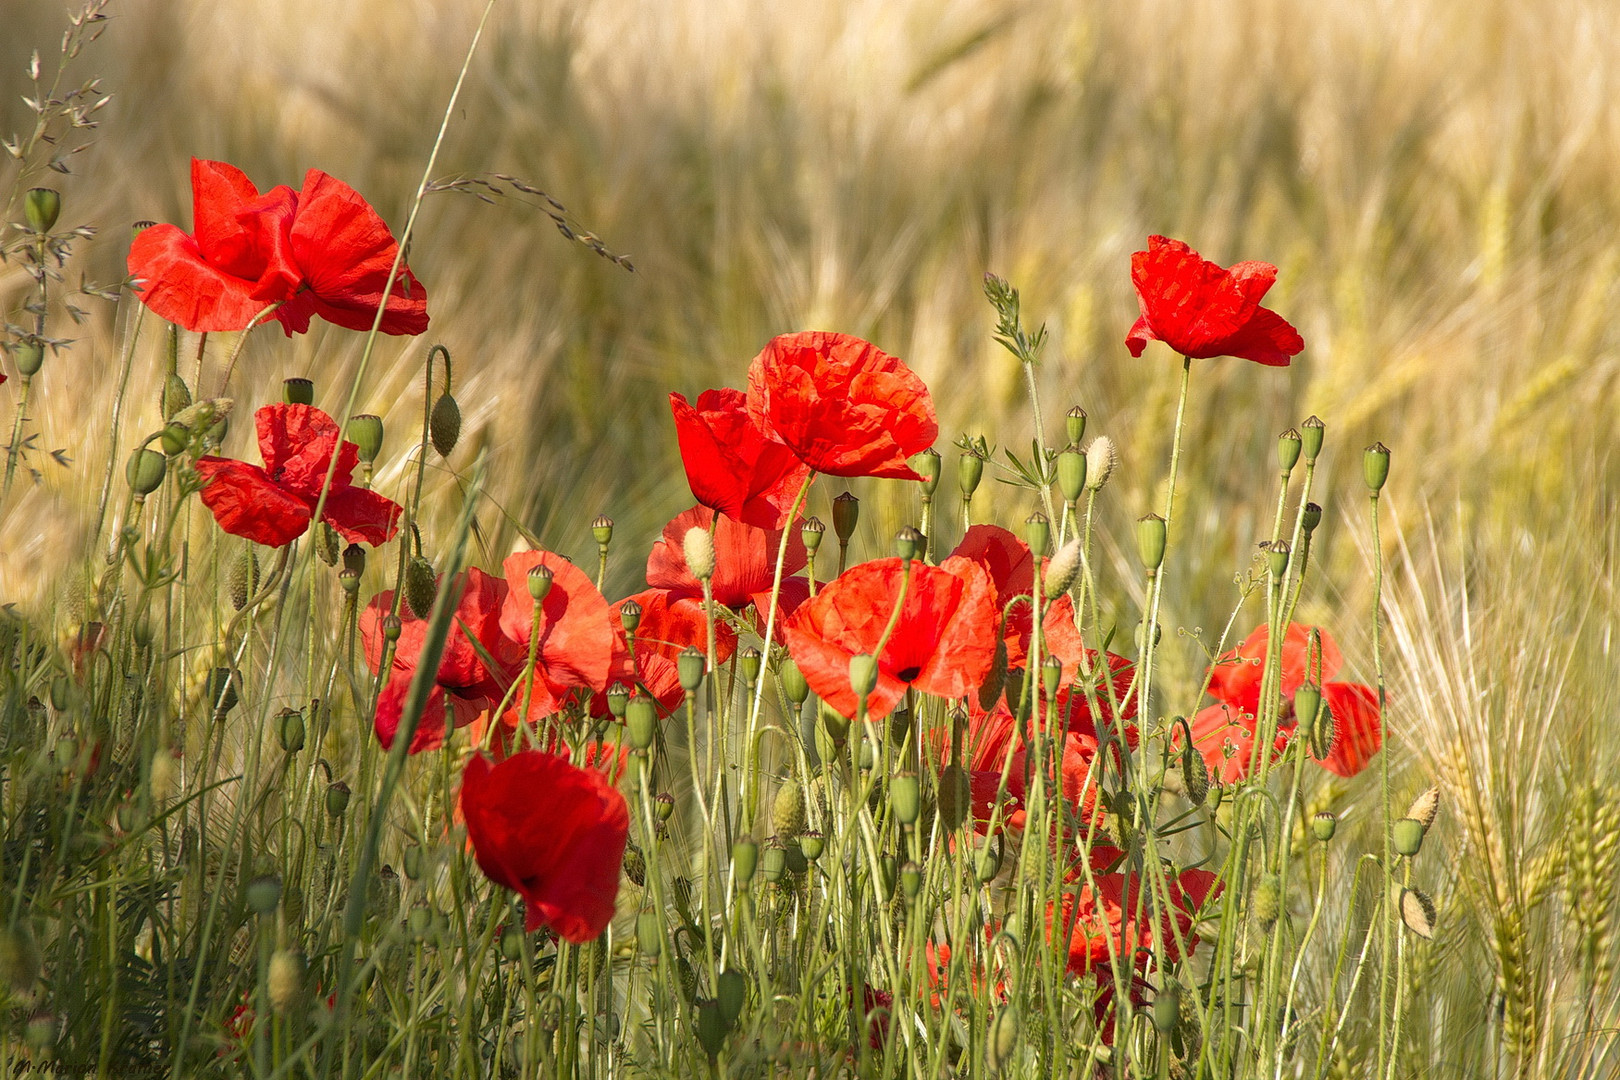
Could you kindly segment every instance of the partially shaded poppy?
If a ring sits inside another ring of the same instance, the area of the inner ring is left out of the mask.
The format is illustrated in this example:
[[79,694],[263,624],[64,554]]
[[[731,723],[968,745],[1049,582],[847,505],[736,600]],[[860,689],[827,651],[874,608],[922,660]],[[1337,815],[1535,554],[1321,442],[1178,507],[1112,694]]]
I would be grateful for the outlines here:
[[[502,563],[507,590],[500,616],[501,632],[511,641],[517,664],[513,677],[525,681],[529,644],[537,621],[539,626],[532,691],[521,687],[514,696],[513,722],[526,692],[530,697],[529,720],[533,720],[557,713],[573,690],[602,691],[608,686],[617,640],[617,619],[589,576],[567,559],[550,552],[533,550],[512,554]],[[537,610],[527,583],[530,571],[543,565],[552,574],[550,586]]]
[[901,361],[861,339],[844,334],[815,331],[782,335],[769,342],[749,367],[747,400],[749,413],[762,431],[787,445],[810,469],[831,475],[922,479],[907,463],[908,457],[931,447],[938,436],[938,424],[930,394],[920,378]]
[[525,750],[493,765],[481,754],[473,755],[464,772],[460,800],[474,854],[481,869],[493,883],[520,893],[526,903],[526,930],[547,926],[575,945],[597,939],[613,917],[628,832],[628,809],[624,799],[598,767],[577,768],[564,756]]
[[[1032,630],[1035,558],[1028,545],[1009,530],[991,524],[971,525],[949,558],[971,560],[986,571],[995,585],[997,612],[1006,619],[1004,638],[1011,670],[1028,666]],[[1063,682],[1070,682],[1078,672],[1081,658],[1086,652],[1076,623],[1072,598],[1066,593],[1048,602],[1043,619],[1043,657],[1055,656],[1063,663]],[[1016,597],[1027,598],[1014,605]],[[1048,560],[1042,559],[1042,573]]]
[[264,468],[233,459],[201,456],[194,465],[203,483],[201,498],[223,530],[267,546],[280,547],[302,535],[311,523],[334,450],[339,454],[321,518],[347,540],[377,545],[393,537],[403,508],[374,491],[353,485],[350,478],[358,462],[357,446],[345,440],[338,449],[339,426],[329,415],[309,405],[276,403],[259,408],[254,417]]
[[702,392],[694,405],[678,392],[669,395],[685,472],[697,502],[734,520],[764,529],[780,529],[787,526],[793,503],[811,470],[786,445],[767,436],[749,414],[745,392],[724,388]]
[[1132,279],[1137,292],[1141,315],[1125,339],[1132,356],[1140,356],[1150,340],[1161,340],[1186,358],[1233,356],[1272,366],[1287,366],[1304,345],[1297,331],[1277,314],[1259,303],[1276,279],[1277,267],[1260,261],[1239,262],[1227,270],[1201,257],[1181,241],[1150,235],[1147,250],[1132,255]]
[[[279,304],[273,315],[288,334],[307,331],[312,314],[352,329],[369,329],[383,298],[383,284],[399,250],[385,223],[354,189],[319,170],[308,170],[301,193],[281,184],[262,195],[242,171],[224,162],[192,159],[194,233],[188,235],[172,223],[150,226],[135,237],[127,261],[142,301],[162,318],[193,331],[243,330],[268,305]],[[407,268],[402,267],[387,301],[381,329],[390,334],[420,334],[427,328],[426,293]]]
[[[688,568],[684,548],[685,535],[693,528],[712,530],[715,564],[710,583],[715,603],[738,612],[752,605],[759,613],[768,610],[774,578],[775,562],[784,530],[766,529],[720,517],[716,526],[714,510],[698,505],[668,522],[649,554],[646,575],[648,586],[699,599],[703,596],[702,582]],[[779,594],[777,627],[808,595],[808,582],[802,577],[784,576]],[[807,564],[808,556],[799,529],[790,529],[783,564],[783,575],[793,575]]]
[[[612,604],[614,618],[620,626],[608,683],[638,688],[653,697],[666,715],[685,701],[677,667],[677,656],[689,646],[707,651],[707,619],[702,601],[685,594],[664,589],[649,589]],[[716,663],[725,663],[735,652],[738,640],[736,630],[727,622],[716,620]],[[633,601],[641,609],[632,651],[628,637],[622,632],[622,608]],[[592,700],[592,715],[608,715],[606,696],[598,693]]]
[[863,563],[843,573],[789,617],[785,629],[788,648],[812,690],[842,715],[855,717],[858,701],[849,679],[849,661],[857,654],[877,655],[878,681],[866,704],[870,719],[886,717],[910,686],[949,700],[976,692],[991,668],[995,651],[994,587],[984,570],[966,559],[951,568],[930,566],[914,560],[910,565],[910,580],[898,620],[880,655],[876,652],[899,596],[906,570],[898,557]]
[[1167,879],[1166,888],[1171,907],[1154,920],[1152,912],[1159,906],[1143,895],[1143,884],[1137,873],[1103,873],[1099,870],[1121,860],[1121,851],[1099,845],[1089,850],[1093,887],[1078,868],[1069,873],[1070,884],[1056,905],[1048,905],[1048,933],[1068,941],[1068,970],[1077,975],[1108,968],[1114,955],[1134,967],[1156,948],[1165,962],[1176,963],[1191,955],[1200,942],[1193,929],[1198,912],[1221,888],[1218,875],[1202,869],[1187,869]]

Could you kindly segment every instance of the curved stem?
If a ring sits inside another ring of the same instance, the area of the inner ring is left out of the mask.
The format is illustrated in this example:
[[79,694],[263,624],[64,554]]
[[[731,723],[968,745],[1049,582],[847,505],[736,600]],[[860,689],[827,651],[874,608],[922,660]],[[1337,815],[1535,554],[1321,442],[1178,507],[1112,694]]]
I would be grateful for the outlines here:
[[259,311],[240,332],[227,361],[217,397],[225,396],[235,366],[245,346],[247,340],[252,330],[279,307],[281,302],[278,301]]

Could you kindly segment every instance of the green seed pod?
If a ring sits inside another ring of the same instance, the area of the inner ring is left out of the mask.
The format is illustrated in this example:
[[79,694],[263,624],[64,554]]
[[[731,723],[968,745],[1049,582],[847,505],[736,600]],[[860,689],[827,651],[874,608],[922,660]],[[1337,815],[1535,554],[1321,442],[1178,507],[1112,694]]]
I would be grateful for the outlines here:
[[1041,684],[1045,697],[1049,700],[1055,699],[1061,682],[1062,670],[1062,663],[1056,656],[1050,656],[1042,663]]
[[172,420],[179,413],[192,405],[192,396],[185,381],[178,374],[170,374],[166,379],[162,393],[161,410],[165,420]]
[[630,697],[630,689],[623,683],[616,682],[607,689],[606,696],[610,715],[622,722],[626,719]]
[[654,807],[655,813],[660,822],[667,822],[673,814],[675,807],[674,797],[669,792],[662,792],[656,797]]
[[1307,503],[1304,508],[1301,519],[1304,533],[1308,538],[1314,532],[1321,522],[1323,513],[1322,507],[1315,503]]
[[898,864],[892,855],[883,854],[878,859],[878,878],[874,883],[874,887],[878,890],[877,895],[880,900],[887,901],[893,897],[898,883]]
[[987,712],[992,710],[1006,687],[1008,676],[1008,657],[1004,640],[998,638],[991,668],[980,688],[978,698],[981,709]]
[[1279,436],[1277,452],[1280,470],[1285,474],[1291,472],[1297,463],[1301,454],[1302,444],[1301,434],[1297,429],[1289,428]]
[[657,912],[649,910],[639,913],[637,920],[637,946],[642,955],[652,958],[657,957],[662,952],[663,934]]
[[379,456],[384,436],[384,424],[379,416],[372,414],[359,414],[351,418],[347,430],[348,437],[357,446],[359,461],[368,464],[373,463]]
[[987,883],[995,879],[999,872],[1002,859],[1002,846],[998,838],[987,841],[977,852],[975,860],[975,879],[981,883]]
[[1071,504],[1077,502],[1084,492],[1086,481],[1086,456],[1072,443],[1057,456],[1057,474],[1060,491],[1065,501]]
[[911,456],[908,460],[910,467],[921,476],[922,494],[930,499],[937,489],[941,471],[941,457],[934,449],[930,448]]
[[1312,415],[1301,424],[1300,429],[1304,456],[1308,463],[1314,463],[1321,450],[1325,433],[1325,425],[1317,416]]
[[801,536],[808,555],[813,559],[824,537],[825,526],[818,517],[811,517],[806,520],[801,528]]
[[402,869],[406,878],[413,881],[420,880],[425,869],[425,857],[424,852],[420,845],[412,844],[405,848],[402,857]]
[[775,884],[781,881],[786,871],[787,856],[785,847],[779,842],[773,840],[764,848],[760,858],[760,875],[766,883]]
[[157,490],[164,480],[167,460],[161,452],[145,448],[139,448],[132,453],[126,466],[126,478],[131,488],[138,496],[143,497]]
[[849,662],[848,671],[851,688],[861,701],[877,687],[879,673],[877,659],[868,654],[862,653],[854,655]]
[[268,969],[267,982],[270,1003],[276,1015],[287,1015],[301,1000],[305,973],[305,961],[302,953],[286,949],[277,949],[272,955]]
[[916,862],[908,860],[901,865],[899,872],[899,881],[902,893],[908,901],[915,900],[921,891],[923,879],[922,868]]
[[435,403],[430,414],[429,425],[430,439],[435,449],[443,457],[447,458],[454,449],[459,439],[462,419],[459,407],[453,396],[448,392],[441,395]]
[[1422,822],[1412,818],[1402,818],[1392,825],[1392,839],[1397,853],[1408,858],[1415,856],[1421,849],[1425,832]]
[[895,540],[895,553],[904,563],[908,563],[915,559],[918,553],[924,546],[926,539],[919,530],[909,526],[901,529],[897,532]]
[[1157,571],[1162,564],[1166,545],[1166,522],[1158,515],[1150,513],[1138,519],[1137,526],[1137,536],[1139,556],[1145,568],[1150,571]]
[[696,1015],[695,1026],[697,1037],[712,1066],[717,1060],[720,1053],[724,1047],[729,1028],[725,1021],[717,1001],[705,999],[697,1002],[695,1008]]
[[897,820],[903,825],[914,825],[920,816],[921,802],[921,792],[919,778],[915,773],[906,772],[892,778],[889,787],[889,800]]
[[658,722],[657,705],[654,699],[646,695],[639,694],[626,700],[625,719],[628,736],[632,747],[641,750],[648,750],[656,740]]
[[687,530],[683,538],[683,553],[688,569],[700,582],[711,578],[714,574],[716,557],[713,538],[707,529],[702,527],[694,527]]
[[641,606],[633,600],[627,600],[620,605],[619,612],[621,624],[628,635],[634,635],[638,629],[643,612]]
[[353,570],[357,575],[363,574],[366,567],[367,558],[365,549],[356,543],[351,543],[345,547],[341,555],[341,560],[345,569]]
[[785,695],[794,706],[802,706],[809,696],[809,688],[800,668],[792,658],[783,660],[779,670],[779,675]]
[[1262,924],[1268,927],[1276,922],[1280,914],[1282,897],[1282,886],[1281,879],[1276,873],[1264,873],[1256,886],[1252,902],[1251,912]]
[[276,726],[279,744],[286,754],[295,754],[304,747],[306,734],[303,713],[296,709],[287,708],[278,713]]
[[798,838],[799,848],[804,857],[811,861],[818,860],[823,854],[825,847],[825,838],[819,831],[809,831],[801,834]]
[[862,737],[859,742],[856,755],[858,767],[864,771],[868,771],[875,767],[876,761],[876,752],[872,740]]
[[361,574],[357,571],[346,567],[339,571],[339,584],[343,591],[351,598],[356,597],[361,583]]
[[803,832],[807,819],[805,801],[801,785],[790,777],[777,788],[772,805],[772,827],[776,836],[784,840],[798,836]]
[[688,694],[693,693],[700,687],[705,673],[706,661],[705,653],[694,646],[688,646],[677,655],[677,671],[681,686]]
[[1021,1024],[1020,1016],[1017,1006],[1009,1002],[1005,1004],[992,1021],[987,1047],[987,1064],[992,1075],[999,1075],[1013,1059],[1019,1049]]
[[627,844],[623,858],[622,864],[625,876],[639,888],[645,885],[647,866],[645,856],[641,848],[633,844]]
[[718,973],[716,989],[716,999],[719,1004],[721,1016],[728,1028],[736,1022],[746,1001],[747,991],[747,980],[741,972],[734,970],[727,970]]
[[1310,732],[1318,716],[1322,701],[1321,688],[1314,683],[1307,682],[1300,685],[1295,691],[1293,699],[1295,718],[1299,726]]
[[250,910],[262,917],[272,915],[280,902],[282,887],[279,877],[272,875],[263,875],[250,880],[245,888],[245,900]]
[[299,377],[284,378],[284,401],[288,404],[312,405],[314,397],[314,385],[311,379]]
[[1379,493],[1387,480],[1390,462],[1390,449],[1379,441],[1366,448],[1363,461],[1365,482],[1370,492],[1375,495]]
[[341,818],[345,813],[350,801],[351,793],[349,786],[340,780],[328,785],[325,794],[324,801],[327,814],[333,818]]
[[45,353],[43,343],[34,338],[24,338],[13,347],[13,357],[20,376],[31,377],[39,373],[42,367]]
[[1336,834],[1337,816],[1331,812],[1323,811],[1314,815],[1311,824],[1313,834],[1318,841],[1325,843],[1332,840]]
[[216,720],[221,720],[235,707],[239,700],[238,689],[240,682],[240,674],[230,668],[224,667],[217,667],[210,670],[205,685],[205,700]]
[[1283,577],[1287,569],[1291,552],[1288,541],[1279,539],[1271,543],[1268,549],[1268,567],[1273,578],[1278,579]]
[[960,454],[958,462],[958,486],[964,501],[970,501],[981,482],[984,468],[984,459],[973,451],[965,450]]
[[414,555],[407,563],[405,578],[404,599],[409,610],[417,619],[426,619],[430,616],[437,594],[438,585],[432,564],[423,555]]
[[614,522],[612,518],[604,514],[600,514],[590,523],[593,537],[600,549],[610,546],[614,528]]
[[1044,556],[1050,541],[1050,522],[1043,513],[1037,511],[1029,515],[1025,521],[1025,539],[1037,560]]
[[433,919],[433,912],[427,905],[420,905],[412,908],[407,917],[407,928],[416,940],[423,941],[428,937],[432,927]]
[[1152,1006],[1152,1021],[1155,1028],[1162,1034],[1167,1035],[1174,1031],[1180,1022],[1181,1002],[1181,987],[1175,979],[1167,977],[1159,989]]
[[503,958],[510,962],[515,962],[521,959],[523,954],[523,944],[525,936],[521,928],[515,924],[507,924],[500,934],[500,949]]
[[182,424],[171,422],[165,426],[160,436],[160,445],[164,453],[170,456],[181,454],[189,444],[191,431]]
[[852,493],[847,491],[834,498],[832,505],[832,518],[835,533],[841,544],[847,544],[854,532],[859,519],[859,498]]
[[30,231],[38,236],[49,233],[58,220],[61,203],[60,192],[49,188],[32,188],[26,192],[24,208],[26,220]]
[[971,781],[966,771],[960,765],[952,764],[941,769],[937,798],[937,806],[941,823],[949,832],[958,829],[966,820],[971,807]]
[[397,643],[402,633],[403,623],[399,616],[390,613],[383,618],[381,624],[386,643]]
[[1083,438],[1085,432],[1088,417],[1086,411],[1078,405],[1074,405],[1068,412],[1065,419],[1065,430],[1068,441],[1071,445],[1078,445]]
[[554,572],[542,562],[529,569],[526,576],[527,588],[532,601],[536,607],[542,605],[551,590],[554,579]]
[[343,545],[339,536],[331,525],[323,521],[317,524],[311,531],[311,535],[315,552],[322,562],[329,566],[335,566],[341,559]]

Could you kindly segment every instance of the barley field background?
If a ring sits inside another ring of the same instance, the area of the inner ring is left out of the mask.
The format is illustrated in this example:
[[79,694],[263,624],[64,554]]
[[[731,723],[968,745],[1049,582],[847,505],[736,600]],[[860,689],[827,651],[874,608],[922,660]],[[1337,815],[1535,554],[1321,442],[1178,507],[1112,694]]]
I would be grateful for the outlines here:
[[[803,328],[842,329],[906,359],[935,390],[943,443],[967,431],[1028,445],[1021,370],[994,344],[980,280],[991,270],[1021,288],[1026,316],[1052,333],[1039,378],[1051,425],[1074,403],[1121,446],[1122,469],[1105,511],[1119,528],[1159,504],[1176,398],[1173,370],[1162,354],[1132,360],[1122,341],[1136,314],[1128,260],[1150,232],[1183,238],[1218,262],[1265,258],[1281,268],[1268,302],[1300,328],[1307,349],[1284,374],[1234,360],[1195,361],[1182,476],[1191,512],[1171,535],[1164,660],[1172,686],[1194,684],[1207,658],[1177,630],[1217,624],[1269,522],[1214,509],[1272,487],[1271,442],[1312,412],[1324,418],[1322,576],[1301,610],[1339,635],[1358,678],[1370,678],[1371,540],[1359,465],[1362,445],[1381,439],[1393,452],[1384,528],[1390,743],[1399,792],[1441,784],[1440,856],[1424,865],[1441,928],[1415,963],[1410,1076],[1619,1076],[1620,984],[1614,980],[1620,733],[1620,7],[1598,0],[1526,4],[1511,0],[1151,0],[1130,4],[942,0],[790,4],[498,0],[440,156],[440,178],[513,175],[553,196],[575,234],[592,234],[635,269],[562,236],[536,195],[482,201],[458,190],[428,196],[410,252],[433,316],[426,339],[383,339],[357,404],[383,416],[397,448],[421,422],[424,342],[451,348],[467,440],[491,451],[490,490],[510,515],[481,518],[489,558],[500,559],[523,530],[589,565],[596,557],[588,521],[604,511],[637,551],[686,503],[666,395],[730,383],[771,335]],[[72,276],[116,284],[136,220],[189,222],[191,156],[233,161],[265,188],[322,167],[355,185],[398,231],[482,7],[470,2],[121,0],[73,70],[115,95],[61,187],[66,221],[98,228]],[[37,614],[68,604],[94,532],[108,441],[123,340],[140,309],[127,295],[116,305],[92,299],[73,348],[50,360],[30,416],[45,449],[65,448],[0,524],[0,600]],[[290,343],[270,329],[248,342],[234,389],[241,400],[273,400],[287,374],[314,379],[317,405],[342,407],[362,336],[321,324]],[[24,129],[28,54],[52,51],[63,27],[61,3],[0,2],[0,133]],[[136,344],[127,409],[141,431],[160,427],[156,331]],[[1323,774],[1306,797],[1354,826],[1377,792]],[[456,476],[429,475],[429,516],[459,513]],[[987,513],[1009,525],[1029,512],[1017,490],[992,486]],[[878,497],[861,525],[874,544],[905,521]],[[13,311],[30,285],[18,266],[0,266],[0,306]],[[640,587],[633,557],[611,567],[609,597]],[[385,453],[379,488],[403,484],[403,457]],[[225,452],[251,458],[251,432],[241,424]],[[1141,601],[1127,591],[1111,599],[1127,622]],[[1362,1076],[1352,1053],[1334,1067]]]

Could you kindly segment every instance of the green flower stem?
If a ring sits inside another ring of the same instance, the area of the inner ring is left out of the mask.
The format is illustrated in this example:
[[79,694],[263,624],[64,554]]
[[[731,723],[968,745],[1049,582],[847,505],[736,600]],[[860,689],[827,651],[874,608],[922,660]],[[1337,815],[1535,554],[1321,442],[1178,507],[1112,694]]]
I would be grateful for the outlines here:
[[1390,901],[1387,877],[1393,864],[1392,831],[1393,820],[1390,768],[1391,742],[1386,707],[1386,690],[1382,654],[1382,600],[1383,566],[1379,525],[1379,492],[1370,491],[1371,540],[1374,575],[1372,611],[1373,633],[1372,639],[1379,721],[1381,726],[1380,767],[1380,783],[1382,807],[1381,837],[1382,849],[1381,871],[1384,877],[1380,908],[1382,928],[1381,961],[1379,972],[1379,1047],[1377,1076],[1384,1077],[1393,1066],[1394,1047],[1388,1040],[1389,1030],[1390,954],[1396,932],[1396,913]]
[[278,301],[257,312],[237,336],[229,355],[216,397],[224,398],[227,393],[234,368],[242,353],[251,331],[265,319],[274,313],[282,302]]

